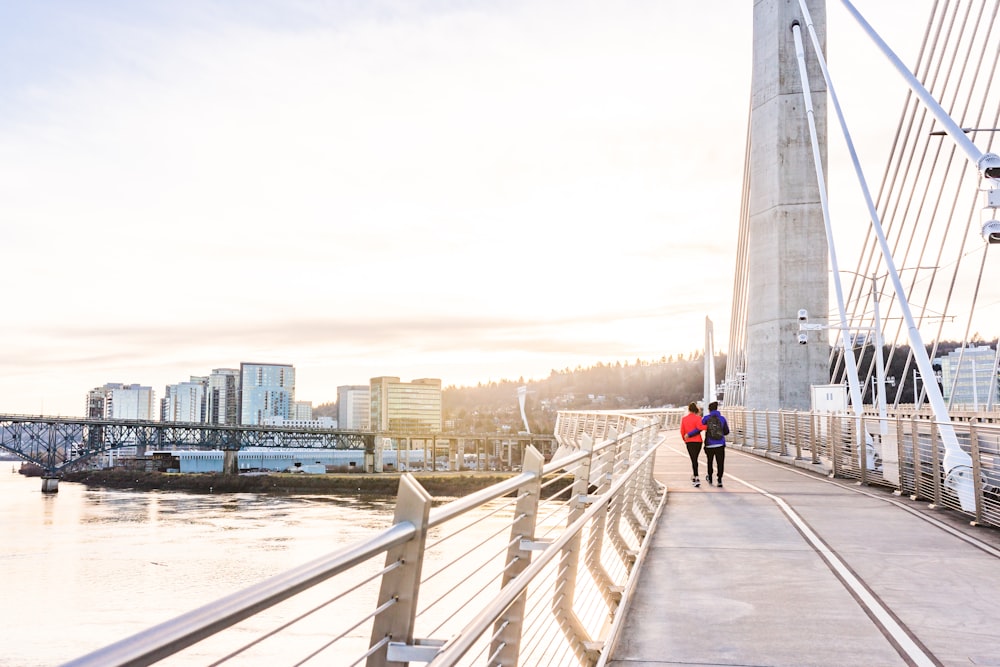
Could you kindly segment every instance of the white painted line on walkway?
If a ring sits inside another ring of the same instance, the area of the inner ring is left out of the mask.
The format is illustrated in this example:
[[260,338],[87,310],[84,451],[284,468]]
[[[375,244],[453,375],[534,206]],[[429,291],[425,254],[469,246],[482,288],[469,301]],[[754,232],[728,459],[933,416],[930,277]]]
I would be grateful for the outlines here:
[[855,487],[826,478],[818,476],[814,473],[799,470],[786,464],[776,462],[737,450],[730,450],[760,462],[818,481],[877,500],[888,503],[911,514],[927,522],[961,540],[995,557],[1000,559],[1000,550],[991,545],[965,533],[935,518],[921,512],[893,498],[883,497]]
[[844,583],[895,643],[903,658],[920,667],[939,667],[941,664],[916,643],[908,631],[901,626],[893,615],[854,574],[851,570],[783,499],[727,472],[726,476],[774,501],[810,543],[816,551],[820,553]]

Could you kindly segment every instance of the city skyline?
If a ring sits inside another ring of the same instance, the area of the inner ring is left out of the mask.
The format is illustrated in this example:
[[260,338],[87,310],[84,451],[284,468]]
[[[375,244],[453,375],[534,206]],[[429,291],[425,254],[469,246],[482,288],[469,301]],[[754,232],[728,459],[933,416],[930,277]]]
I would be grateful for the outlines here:
[[[726,351],[749,90],[752,5],[734,0],[702,6],[634,0],[612,6],[569,2],[448,4],[220,2],[162,5],[50,2],[0,8],[0,173],[0,211],[7,251],[0,272],[8,313],[0,334],[0,413],[79,415],[84,391],[109,381],[140,382],[160,389],[224,359],[285,359],[299,368],[298,391],[318,403],[336,400],[336,387],[386,375],[441,378],[444,386],[547,377],[552,370],[690,354],[703,348],[705,316],[715,321],[716,351]],[[906,90],[837,4],[829,3],[829,61],[847,72],[839,89],[846,112],[871,116],[856,140],[873,173],[883,164]],[[905,61],[914,61],[931,3],[856,3]],[[831,142],[830,192],[843,191],[845,158]],[[861,204],[852,201],[839,208],[848,219],[864,218]]]

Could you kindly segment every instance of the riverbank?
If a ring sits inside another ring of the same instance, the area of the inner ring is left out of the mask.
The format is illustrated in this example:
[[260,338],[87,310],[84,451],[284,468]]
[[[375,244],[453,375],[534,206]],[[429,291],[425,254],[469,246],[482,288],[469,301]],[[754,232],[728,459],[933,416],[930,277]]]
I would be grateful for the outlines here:
[[[196,493],[244,493],[301,494],[339,494],[383,496],[395,496],[398,490],[400,473],[363,474],[357,473],[312,475],[278,473],[245,475],[228,475],[209,473],[189,474],[118,470],[93,470],[66,473],[61,481],[81,483],[89,486],[120,489],[182,491]],[[432,496],[460,497],[487,487],[509,478],[514,473],[427,472],[412,474]]]

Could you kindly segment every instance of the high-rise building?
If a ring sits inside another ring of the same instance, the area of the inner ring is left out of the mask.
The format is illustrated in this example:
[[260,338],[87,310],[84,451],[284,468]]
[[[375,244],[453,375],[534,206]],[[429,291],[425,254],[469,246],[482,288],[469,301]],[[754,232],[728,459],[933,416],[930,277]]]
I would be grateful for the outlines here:
[[398,377],[378,377],[370,379],[370,412],[371,428],[377,432],[416,433],[437,433],[442,431],[442,396],[440,379],[417,379],[409,383],[401,382]]
[[942,395],[953,407],[969,409],[985,408],[988,404],[997,405],[998,391],[998,380],[996,351],[988,345],[965,347],[964,354],[961,349],[956,349],[944,356],[935,359],[934,363],[941,367]]
[[249,425],[261,425],[267,417],[282,417],[287,419],[292,417],[291,409],[295,399],[295,371],[293,365],[283,364],[244,363],[240,363],[240,424]]
[[239,381],[240,373],[239,369],[220,368],[213,370],[208,378],[208,386],[206,396],[206,422],[213,425],[234,425],[239,423]]
[[108,383],[103,386],[90,390],[87,399],[87,417],[95,419],[128,419],[154,421],[157,416],[155,393],[151,387],[145,387],[137,384]]
[[357,430],[366,431],[370,429],[370,387],[365,385],[345,385],[337,387],[338,405],[338,428],[345,430]]
[[161,415],[161,421],[193,423],[204,423],[206,411],[206,398],[208,382],[208,377],[202,376],[192,376],[189,381],[167,386],[162,404]]

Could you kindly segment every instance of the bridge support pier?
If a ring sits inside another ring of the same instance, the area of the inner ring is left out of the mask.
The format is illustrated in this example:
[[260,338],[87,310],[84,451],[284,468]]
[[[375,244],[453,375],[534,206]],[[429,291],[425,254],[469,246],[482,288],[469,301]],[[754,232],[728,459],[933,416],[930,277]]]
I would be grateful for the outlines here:
[[42,488],[41,490],[43,494],[53,494],[58,492],[58,477],[52,476],[42,476]]
[[238,460],[237,456],[239,449],[227,449],[229,448],[223,450],[223,474],[228,475],[239,475]]

